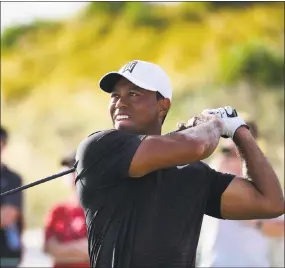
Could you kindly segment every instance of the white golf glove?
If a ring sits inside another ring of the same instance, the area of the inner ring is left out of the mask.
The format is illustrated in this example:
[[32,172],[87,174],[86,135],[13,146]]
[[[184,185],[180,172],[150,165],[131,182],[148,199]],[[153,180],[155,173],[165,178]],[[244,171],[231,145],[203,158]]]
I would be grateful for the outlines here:
[[224,138],[233,138],[234,135],[236,130],[241,126],[246,126],[249,130],[249,128],[243,119],[240,118],[237,113],[236,110],[229,106],[224,106],[226,107],[222,107],[215,109],[208,109],[203,111],[207,112],[210,114],[215,114],[219,116],[222,120],[224,123],[224,128],[221,136]]

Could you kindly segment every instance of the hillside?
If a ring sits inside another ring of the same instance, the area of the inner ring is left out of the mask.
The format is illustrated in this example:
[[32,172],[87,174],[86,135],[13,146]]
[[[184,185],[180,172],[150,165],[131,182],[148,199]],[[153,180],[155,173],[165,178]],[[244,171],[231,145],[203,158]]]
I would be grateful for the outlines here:
[[[108,96],[98,90],[98,81],[104,73],[118,68],[127,61],[135,59],[149,60],[161,65],[170,75],[174,90],[174,97],[172,109],[165,123],[164,132],[174,129],[177,121],[186,120],[205,108],[226,105],[231,105],[248,114],[257,121],[261,129],[263,147],[268,154],[282,180],[284,179],[284,10],[284,3],[212,4],[187,2],[175,5],[152,5],[136,2],[92,3],[73,18],[60,22],[37,21],[30,25],[21,25],[7,30],[2,34],[1,71],[1,123],[11,131],[10,147],[7,153],[7,162],[25,176],[25,183],[58,172],[60,157],[76,148],[79,142],[94,130],[110,127],[110,122],[107,110]],[[26,191],[27,213],[29,219],[28,226],[40,225],[50,205],[64,198],[68,193],[62,181],[58,180]]]

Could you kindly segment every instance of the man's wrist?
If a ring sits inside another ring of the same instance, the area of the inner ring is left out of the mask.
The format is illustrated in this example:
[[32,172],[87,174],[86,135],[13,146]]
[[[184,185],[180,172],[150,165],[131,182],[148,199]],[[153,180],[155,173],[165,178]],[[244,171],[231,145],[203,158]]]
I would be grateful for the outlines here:
[[235,142],[245,138],[246,137],[247,137],[251,134],[246,125],[242,125],[238,127],[235,132],[233,136],[233,139]]

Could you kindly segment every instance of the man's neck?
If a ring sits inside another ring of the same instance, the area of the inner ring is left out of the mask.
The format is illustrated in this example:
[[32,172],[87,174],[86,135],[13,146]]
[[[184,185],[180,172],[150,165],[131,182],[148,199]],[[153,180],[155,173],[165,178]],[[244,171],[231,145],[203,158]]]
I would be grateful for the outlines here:
[[124,130],[123,131],[134,134],[139,135],[161,135],[161,128],[153,128],[155,129],[146,130],[148,131],[139,132]]
[[162,130],[160,125],[158,125],[154,126],[153,128],[151,128],[144,133],[139,134],[141,135],[161,135],[161,130]]
[[145,135],[161,135],[161,130],[157,130],[155,131],[150,131],[146,133],[143,134]]

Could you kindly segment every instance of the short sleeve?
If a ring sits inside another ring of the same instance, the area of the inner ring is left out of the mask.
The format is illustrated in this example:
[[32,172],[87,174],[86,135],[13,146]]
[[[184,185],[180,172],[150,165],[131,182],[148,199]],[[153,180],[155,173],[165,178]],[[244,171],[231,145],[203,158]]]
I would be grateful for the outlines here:
[[[11,205],[16,207],[20,210],[22,210],[22,191],[20,191],[13,194],[5,196],[6,197],[1,198],[1,205]],[[10,179],[9,177],[9,187],[7,187],[7,191],[13,189],[20,187],[22,184],[22,180],[20,176],[16,174],[12,174],[11,177]]]
[[221,215],[221,199],[222,195],[228,186],[235,177],[235,175],[218,172],[210,168],[209,169],[209,176],[211,181],[209,186],[210,186],[208,194],[208,199],[206,209],[206,214],[213,217],[220,219],[223,219]]
[[116,130],[95,132],[86,139],[79,145],[76,155],[76,171],[77,175],[76,182],[81,181],[85,186],[89,186],[94,189],[114,185],[127,178],[128,178],[129,169],[132,159],[144,136],[137,135]]

